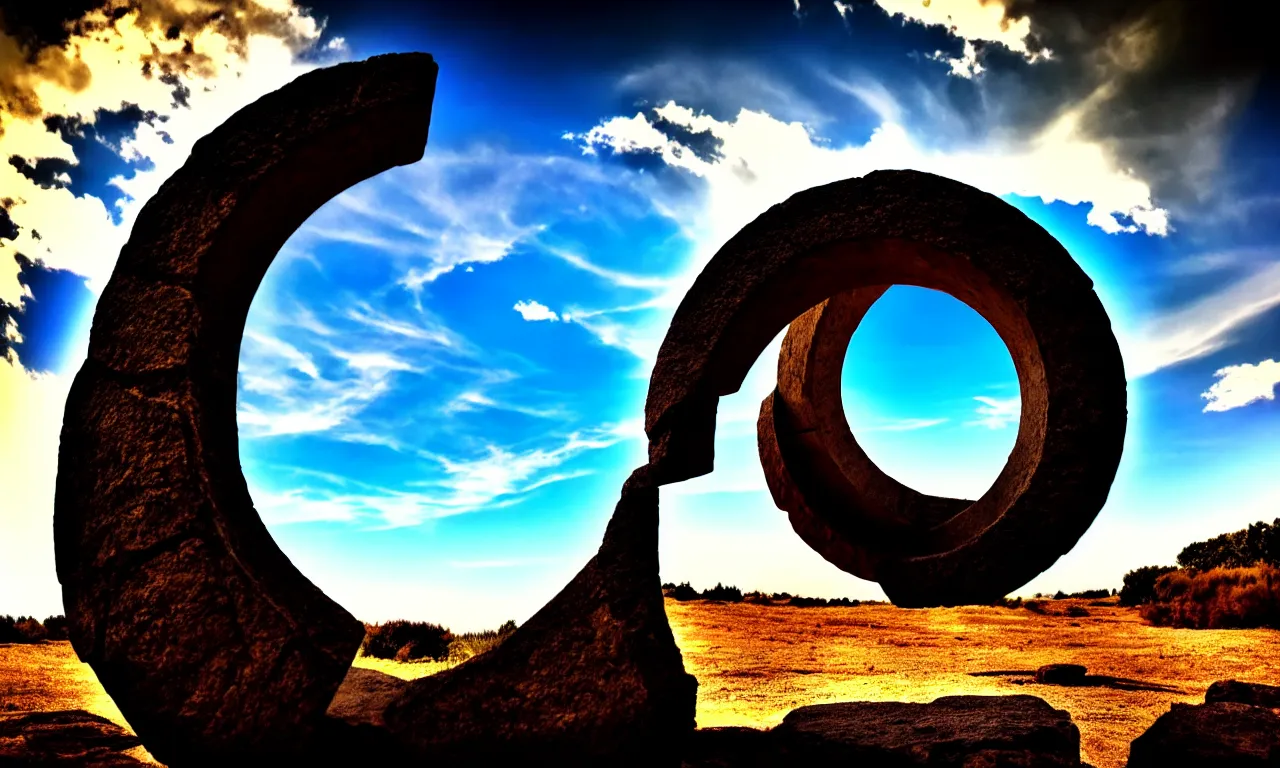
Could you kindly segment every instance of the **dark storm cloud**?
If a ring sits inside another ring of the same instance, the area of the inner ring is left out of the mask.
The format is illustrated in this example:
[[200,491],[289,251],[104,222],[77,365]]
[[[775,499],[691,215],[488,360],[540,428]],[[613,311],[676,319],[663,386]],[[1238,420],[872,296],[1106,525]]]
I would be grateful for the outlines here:
[[[13,240],[19,235],[19,228],[12,220],[9,214],[9,209],[14,205],[15,201],[11,198],[0,199],[0,239],[6,239]],[[0,323],[0,329],[4,325]]]
[[720,151],[723,145],[723,139],[716,137],[709,129],[696,132],[688,127],[674,123],[658,115],[656,110],[650,110],[651,116],[649,121],[652,126],[672,140],[677,142],[691,151],[700,159],[708,163],[723,159],[723,155]]
[[1224,135],[1233,118],[1246,106],[1260,77],[1272,70],[1276,61],[1269,25],[1245,12],[1244,6],[1185,0],[1140,0],[1131,3],[1108,0],[1005,0],[1007,18],[1029,17],[1031,34],[1026,42],[1030,52],[1052,51],[1052,59],[1029,65],[1010,55],[991,56],[1001,46],[987,45],[985,62],[989,66],[986,88],[1000,96],[1002,113],[1016,125],[1033,126],[1067,105],[1080,105],[1080,128],[1087,136],[1107,143],[1122,163],[1151,185],[1158,202],[1185,216],[1193,205],[1209,197],[1213,179],[1221,164]]
[[21,174],[43,189],[66,188],[72,183],[67,179],[69,171],[77,167],[76,163],[60,158],[38,158],[33,163],[19,156],[13,155],[7,161]]
[[71,35],[92,35],[105,33],[128,16],[138,29],[162,31],[166,40],[185,40],[179,52],[162,51],[153,44],[151,52],[141,56],[139,65],[147,76],[155,76],[174,86],[174,105],[184,105],[189,92],[176,79],[177,75],[197,74],[203,77],[216,77],[215,62],[207,55],[195,50],[192,39],[207,29],[227,37],[232,52],[244,57],[249,37],[256,34],[276,36],[298,51],[312,44],[291,25],[289,14],[264,8],[249,0],[224,0],[214,3],[188,4],[162,0],[101,0],[97,2],[57,2],[53,0],[18,0],[0,5],[0,116],[40,117],[42,111],[35,87],[42,82],[54,81],[73,91],[82,91],[92,83],[92,71],[67,44]]
[[22,47],[33,54],[46,46],[64,46],[72,32],[70,22],[80,18],[88,12],[105,4],[104,0],[7,0],[0,4],[0,29],[18,41]]
[[[84,278],[69,271],[49,268],[17,253],[14,257],[20,265],[19,281],[32,294],[15,306],[0,300],[0,360],[13,360],[15,355],[29,371],[52,371],[61,363],[72,328],[66,318],[77,316],[92,299],[92,294],[86,286]],[[11,320],[16,324],[22,337],[21,342],[11,342],[3,332]]]
[[109,180],[132,170],[149,170],[153,165],[146,157],[126,161],[121,154],[121,142],[135,135],[137,126],[142,123],[153,125],[166,121],[167,117],[125,102],[118,110],[96,109],[92,120],[56,115],[46,117],[43,122],[49,132],[58,134],[72,149],[76,158],[74,162],[61,158],[25,158],[15,155],[8,158],[8,162],[24,175],[42,188],[68,188],[77,196],[92,195],[102,200],[113,217],[118,223],[120,214],[115,203],[126,195]]
[[170,85],[173,89],[172,93],[173,99],[172,107],[177,108],[181,107],[186,108],[190,108],[189,99],[191,92],[190,88],[181,82],[178,75],[172,72],[164,74],[159,77],[160,82]]

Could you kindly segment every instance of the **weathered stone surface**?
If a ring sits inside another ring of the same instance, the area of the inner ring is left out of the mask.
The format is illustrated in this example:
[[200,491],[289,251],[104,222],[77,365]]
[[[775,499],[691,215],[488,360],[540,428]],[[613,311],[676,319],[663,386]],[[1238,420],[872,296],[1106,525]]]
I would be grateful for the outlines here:
[[409,684],[406,680],[374,670],[356,667],[352,667],[348,671],[327,710],[328,715],[353,725],[368,725],[380,727],[384,725],[383,714],[388,705],[405,691]]
[[685,743],[695,724],[696,680],[685,672],[663,608],[657,556],[658,491],[643,466],[629,477],[596,557],[552,600],[496,648],[450,670],[411,683],[404,696],[393,702],[384,715],[389,730],[419,757],[436,765],[471,765],[509,759],[538,764],[636,766],[678,765]]
[[1037,683],[1070,686],[1080,686],[1086,683],[1087,668],[1083,665],[1059,663],[1055,664],[1043,665],[1036,670],[1035,679]]
[[1205,703],[1224,702],[1233,702],[1269,708],[1280,708],[1280,686],[1276,686],[1230,680],[1214,682],[1207,690],[1205,696]]
[[1231,702],[1218,702],[1199,705],[1173,703],[1169,712],[1161,715],[1149,729],[1131,743],[1127,768],[1167,768],[1171,766],[1213,766],[1217,768],[1256,768],[1280,766],[1280,716],[1269,709]]
[[789,713],[772,735],[783,745],[790,765],[931,766],[974,768],[981,766],[1025,766],[1029,768],[1055,768],[1080,766],[1079,733],[1069,714],[1032,695],[1006,696],[953,696],[940,698],[928,704],[892,702],[852,702],[802,707]]
[[188,160],[143,208],[96,310],[88,356],[68,396],[61,440],[54,526],[57,563],[73,644],[155,757],[171,766],[232,764],[240,756],[293,755],[309,746],[364,634],[362,625],[308,581],[275,545],[253,507],[240,467],[235,411],[239,346],[247,312],[260,280],[283,242],[318,206],[348,187],[385,169],[420,159],[425,147],[437,68],[426,54],[396,54],[314,71],[247,106],[196,144]]
[[[823,432],[810,420],[828,414],[844,423],[839,401],[829,396],[816,413],[798,412],[788,393],[806,390],[837,393],[844,345],[833,337],[813,357],[796,337],[780,362],[779,389],[763,404],[759,427],[761,457],[776,503],[788,513],[797,532],[831,562],[855,574],[877,580],[896,604],[913,606],[992,602],[1044,570],[1075,544],[1104,504],[1121,455],[1126,421],[1126,385],[1121,357],[1107,317],[1088,278],[1051,234],[997,197],[948,179],[914,171],[881,171],[800,192],[764,213],[725,244],[699,276],[677,310],[656,361],[646,405],[650,463],[659,485],[711,472],[717,398],[736,391],[761,350],[793,320],[797,333],[824,325],[824,313],[846,302],[834,327],[844,343],[867,305],[889,284],[911,284],[945,291],[986,316],[1008,346],[1021,382],[1022,415],[1017,443],[1003,472],[986,495],[974,502],[927,498],[887,481],[871,462],[832,449],[837,426]],[[847,434],[839,444],[852,452],[856,445]]]
[[82,710],[66,710],[45,712],[0,713],[0,766],[83,766],[87,768],[121,768],[146,765],[126,752],[142,745],[137,737],[113,722]]

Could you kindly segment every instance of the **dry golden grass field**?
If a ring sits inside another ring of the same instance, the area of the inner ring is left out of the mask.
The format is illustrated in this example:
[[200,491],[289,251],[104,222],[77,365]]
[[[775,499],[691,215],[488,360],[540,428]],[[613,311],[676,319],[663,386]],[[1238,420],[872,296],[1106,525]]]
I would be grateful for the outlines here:
[[[1083,759],[1099,768],[1124,766],[1129,743],[1174,702],[1199,702],[1210,682],[1230,678],[1273,684],[1280,682],[1280,630],[1188,630],[1146,626],[1135,610],[1081,600],[1045,600],[1045,616],[1024,608],[976,607],[908,610],[882,605],[814,608],[667,600],[666,609],[688,670],[699,679],[697,715],[699,726],[743,725],[763,727],[775,726],[790,709],[807,704],[854,700],[928,701],[942,695],[1029,693],[1070,712],[1081,730]],[[32,646],[0,646],[0,709],[85,709],[123,723],[119,712],[66,642]],[[1036,684],[1028,672],[1049,662],[1086,664],[1094,686],[1066,687]],[[409,679],[432,673],[447,665],[435,663],[409,664],[361,658],[355,663]],[[1088,616],[1065,616],[1070,606],[1084,609]]]

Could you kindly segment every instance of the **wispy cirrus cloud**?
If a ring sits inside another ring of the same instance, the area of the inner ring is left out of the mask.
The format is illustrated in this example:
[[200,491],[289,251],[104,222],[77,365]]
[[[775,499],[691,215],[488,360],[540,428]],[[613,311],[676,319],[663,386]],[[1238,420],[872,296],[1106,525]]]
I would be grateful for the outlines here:
[[367,301],[360,301],[345,311],[345,317],[371,329],[412,340],[429,342],[444,347],[458,349],[462,347],[462,340],[460,336],[426,313],[420,310],[417,322],[398,319],[374,308]]
[[348,350],[327,343],[317,348],[324,353],[328,376],[322,373],[316,359],[318,352],[308,354],[291,344],[260,329],[248,329],[245,335],[247,343],[242,349],[240,372],[241,395],[237,416],[239,426],[247,437],[256,438],[326,432],[348,424],[367,406],[390,391],[395,374],[422,371],[403,359],[385,350]]
[[866,424],[861,424],[853,428],[854,433],[865,431],[905,432],[931,428],[949,422],[948,418],[907,418],[894,421]]
[[1251,322],[1280,305],[1280,263],[1272,262],[1254,269],[1249,274],[1186,303],[1168,308],[1149,317],[1132,336],[1120,339],[1127,374],[1131,378],[1137,378],[1183,362],[1206,356],[1230,346],[1240,331]]
[[[265,468],[255,471],[250,485],[255,504],[268,524],[287,524],[324,521],[358,523],[377,528],[414,526],[445,517],[507,508],[520,503],[534,490],[594,474],[594,469],[586,466],[564,467],[585,454],[615,445],[622,439],[610,426],[564,434],[552,446],[523,449],[488,444],[479,455],[459,457],[421,449],[410,449],[428,461],[419,472],[429,477],[403,482],[400,487],[390,487],[329,472],[318,472],[305,467]],[[279,476],[293,474],[305,482],[280,482]]]
[[655,276],[642,276],[600,266],[569,249],[550,246],[542,242],[541,247],[548,253],[576,268],[601,278],[616,286],[627,288],[661,289],[669,286],[672,282],[669,277]]
[[457,395],[442,408],[442,412],[446,414],[454,414],[463,412],[484,410],[489,409],[517,413],[537,418],[567,418],[568,412],[561,407],[541,408],[496,400],[480,391],[468,390]]
[[1006,398],[998,398],[987,396],[976,396],[972,398],[979,403],[975,410],[979,418],[966,422],[967,426],[981,426],[990,429],[1002,429],[1015,425],[1019,422],[1021,410],[1021,399],[1017,396]]
[[[463,149],[435,148],[416,164],[393,170],[336,197],[333,206],[320,210],[292,246],[301,251],[321,242],[342,243],[366,247],[391,258],[399,271],[397,285],[413,294],[420,308],[423,290],[460,267],[471,273],[475,266],[500,262],[523,246],[538,247],[537,237],[546,231],[546,221],[562,216],[583,217],[580,200],[633,185],[631,178],[603,173],[601,169],[574,157],[516,153],[479,143]],[[574,266],[590,270],[594,265],[583,259]]]

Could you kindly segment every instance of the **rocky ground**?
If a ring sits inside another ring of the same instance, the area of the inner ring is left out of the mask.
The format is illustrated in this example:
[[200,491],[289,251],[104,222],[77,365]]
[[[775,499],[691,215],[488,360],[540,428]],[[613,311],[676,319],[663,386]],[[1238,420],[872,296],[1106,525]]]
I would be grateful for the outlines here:
[[[1146,626],[1131,609],[1079,600],[1044,601],[1041,609],[980,607],[908,610],[882,605],[813,608],[667,600],[666,608],[688,670],[698,677],[698,734],[689,749],[689,768],[783,765],[799,760],[815,766],[857,758],[867,764],[942,765],[1080,765],[1119,768],[1132,758],[1131,767],[1173,764],[1189,754],[1204,764],[1235,765],[1221,755],[1236,754],[1242,766],[1280,764],[1279,690],[1238,683],[1213,685],[1217,682],[1280,683],[1280,632],[1265,630],[1175,630]],[[79,663],[67,642],[32,646],[0,646],[0,763],[23,751],[41,750],[66,765],[135,765],[149,759],[87,667]],[[406,680],[439,671],[442,665],[393,663],[359,659],[329,711],[351,723],[379,726],[379,712]]]
[[[1120,607],[1111,601],[1044,600],[1042,614],[1026,608],[963,607],[908,610],[886,605],[811,608],[667,600],[666,609],[687,667],[699,680],[698,727],[727,726],[773,727],[796,707],[847,701],[930,702],[942,696],[1031,694],[1070,714],[1080,731],[1083,760],[1099,768],[1120,768],[1127,761],[1129,745],[1175,703],[1201,703],[1213,682],[1227,679],[1280,684],[1280,630],[1175,630],[1145,624],[1134,609]],[[1088,669],[1081,686],[1036,682],[1036,669],[1049,664],[1078,664]]]

